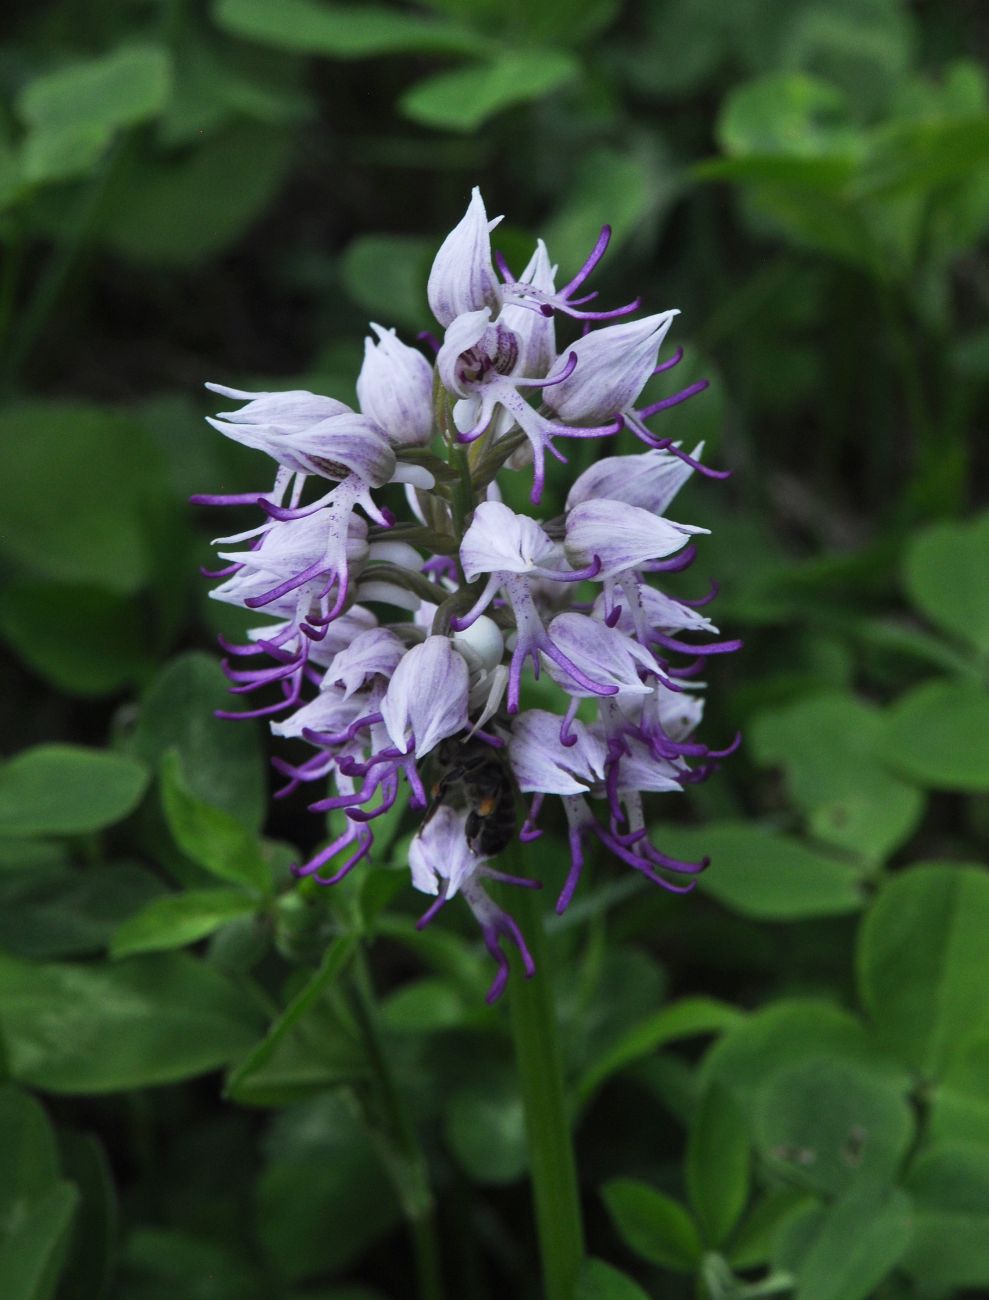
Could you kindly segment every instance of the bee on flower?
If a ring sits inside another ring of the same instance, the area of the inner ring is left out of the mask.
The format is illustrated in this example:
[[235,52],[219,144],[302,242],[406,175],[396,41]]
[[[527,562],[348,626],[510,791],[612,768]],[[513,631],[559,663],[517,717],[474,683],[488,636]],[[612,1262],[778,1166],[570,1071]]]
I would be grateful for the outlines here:
[[[637,406],[648,379],[675,366],[682,353],[658,360],[677,311],[630,319],[639,302],[597,311],[584,287],[609,243],[606,227],[585,263],[562,288],[542,240],[517,278],[490,245],[494,226],[476,188],[466,212],[436,254],[428,282],[428,303],[444,334],[427,353],[374,323],[356,385],[360,410],[309,392],[251,393],[210,384],[219,396],[245,404],[210,421],[221,434],[267,454],[278,466],[270,491],[193,497],[196,504],[258,507],[258,525],[215,542],[224,564],[212,596],[267,618],[240,644],[223,644],[234,693],[264,692],[263,703],[234,717],[268,717],[274,735],[305,740],[313,754],[295,765],[276,758],[286,794],[305,784],[320,788],[311,809],[342,813],[346,829],[295,872],[321,884],[334,885],[373,853],[375,821],[404,798],[421,819],[408,856],[413,886],[434,899],[419,922],[424,926],[459,893],[474,914],[498,969],[488,999],[500,997],[509,973],[504,943],[518,947],[527,976],[535,970],[519,926],[483,887],[489,879],[532,888],[542,883],[496,866],[506,849],[536,840],[546,798],[559,798],[568,828],[570,868],[555,907],[562,913],[577,889],[589,840],[662,889],[687,893],[708,861],[682,862],[649,840],[642,794],[675,791],[706,778],[735,745],[713,750],[693,738],[704,707],[695,676],[706,657],[736,650],[699,607],[665,594],[653,580],[691,565],[701,528],[666,517],[678,491],[691,476],[725,477],[677,444],[650,431],[647,420],[707,387],[700,382],[651,405]],[[602,458],[571,482],[562,518],[539,518],[548,456],[565,463],[567,439],[609,439],[625,428],[645,445],[640,454]],[[515,512],[502,501],[498,477],[530,472],[532,514]],[[526,684],[544,672],[556,688],[557,710],[526,707]],[[407,511],[403,520],[373,494],[401,483]],[[584,333],[560,348],[556,328],[570,320]]]

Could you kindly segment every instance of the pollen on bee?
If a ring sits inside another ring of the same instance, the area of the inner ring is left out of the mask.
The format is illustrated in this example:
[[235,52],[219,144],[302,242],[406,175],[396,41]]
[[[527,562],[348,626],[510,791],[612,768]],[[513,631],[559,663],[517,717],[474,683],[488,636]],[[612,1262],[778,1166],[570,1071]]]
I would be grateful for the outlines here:
[[494,812],[497,801],[494,796],[489,796],[478,801],[477,810],[482,817],[488,817]]

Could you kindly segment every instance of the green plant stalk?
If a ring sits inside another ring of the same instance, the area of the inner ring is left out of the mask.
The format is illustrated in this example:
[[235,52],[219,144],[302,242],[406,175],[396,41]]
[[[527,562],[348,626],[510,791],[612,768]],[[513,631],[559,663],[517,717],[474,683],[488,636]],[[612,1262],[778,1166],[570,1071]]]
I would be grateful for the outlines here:
[[[542,924],[542,915],[531,890],[515,890],[512,895],[512,911],[524,932],[537,968],[532,979],[526,980],[517,961],[509,983],[509,1001],[518,1080],[524,1107],[531,1178],[544,1284],[543,1300],[571,1300],[584,1252],[582,1219],[575,1160],[556,1021],[551,967]],[[516,869],[506,862],[508,871]]]
[[416,1271],[418,1300],[443,1300],[444,1293],[440,1265],[440,1251],[435,1219],[435,1204],[429,1180],[428,1166],[384,1049],[373,988],[364,945],[359,943],[355,956],[353,971],[353,1010],[372,1072],[373,1099],[370,1108],[362,1098],[365,1119],[410,1228]]

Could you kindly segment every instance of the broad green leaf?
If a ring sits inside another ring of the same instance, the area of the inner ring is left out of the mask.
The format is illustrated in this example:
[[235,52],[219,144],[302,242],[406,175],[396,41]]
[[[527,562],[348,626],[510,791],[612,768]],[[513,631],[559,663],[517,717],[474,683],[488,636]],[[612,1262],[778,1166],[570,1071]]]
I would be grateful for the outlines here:
[[138,805],[149,775],[143,763],[125,755],[72,745],[49,744],[26,750],[0,767],[0,835],[74,835],[92,832],[122,820]]
[[812,999],[782,999],[753,1014],[728,1031],[708,1052],[701,1066],[700,1081],[703,1087],[716,1078],[733,1091],[747,1113],[752,1113],[758,1092],[772,1075],[788,1067],[816,1058],[825,1053],[833,1059],[859,1066],[875,1077],[889,1081],[892,1087],[910,1084],[907,1072],[875,1044],[860,1021],[850,1013],[832,1004]]
[[791,1182],[825,1194],[838,1194],[856,1180],[867,1180],[873,1185],[891,1181],[914,1135],[914,1122],[904,1086],[896,1088],[885,1077],[872,1075],[866,1068],[821,1055],[771,1073],[757,1097],[754,1120],[758,1143],[765,1161]]
[[457,1089],[444,1106],[446,1139],[453,1155],[472,1181],[481,1185],[510,1183],[519,1179],[528,1167],[525,1119],[521,1096],[513,1074],[490,1074],[484,1083]]
[[188,1300],[270,1300],[271,1287],[260,1267],[245,1258],[240,1242],[215,1240],[189,1230],[142,1226],[130,1233],[122,1252],[120,1285],[121,1293],[136,1300],[165,1300],[172,1297]]
[[989,1004],[984,993],[989,984],[989,951],[982,939],[989,928],[989,872],[974,866],[947,864],[917,866],[894,877],[878,895],[861,926],[857,952],[858,979],[862,1003],[874,1020],[881,1040],[915,1070],[937,1079],[960,1057],[968,1043],[989,1033]]
[[637,1180],[618,1177],[606,1183],[602,1189],[602,1196],[616,1230],[630,1249],[651,1263],[685,1273],[692,1273],[699,1264],[703,1249],[698,1228],[684,1207],[672,1198]]
[[808,158],[854,153],[858,146],[858,135],[845,119],[845,98],[837,88],[826,81],[797,72],[780,72],[742,85],[732,91],[723,103],[716,130],[719,142],[726,153],[735,156],[769,156],[777,154],[791,157]]
[[169,59],[165,50],[153,45],[123,46],[101,58],[69,65],[31,80],[17,98],[18,114],[29,127],[53,129],[84,123],[110,128],[134,124],[145,119],[160,109],[168,94],[170,79]]
[[[7,584],[0,594],[0,633],[26,666],[69,695],[96,696],[111,694],[142,680],[151,671],[152,662],[147,635],[147,621],[132,599],[94,586],[33,581]],[[58,619],[51,618],[53,608],[58,610]]]
[[725,1240],[741,1214],[748,1199],[750,1172],[750,1142],[747,1123],[737,1101],[725,1086],[716,1080],[702,1095],[691,1122],[685,1169],[688,1197],[706,1244],[717,1247]]
[[0,1240],[7,1233],[15,1230],[27,1215],[31,1205],[54,1186],[60,1175],[58,1151],[54,1131],[45,1110],[35,1098],[10,1084],[1,1084],[0,1089]]
[[156,525],[165,497],[164,465],[143,427],[133,418],[98,406],[81,403],[33,401],[0,407],[0,514],[5,522],[0,534],[0,553],[30,571],[54,581],[94,585],[122,595],[131,595],[148,582],[156,562]]
[[266,786],[258,728],[252,720],[221,720],[214,716],[215,709],[234,710],[238,708],[218,663],[208,655],[195,653],[185,655],[169,663],[154,681],[143,700],[133,740],[135,752],[156,767],[166,751],[177,748],[190,789],[201,801],[230,813],[252,828],[259,828],[266,814]]
[[989,1287],[989,1145],[964,1141],[935,1145],[921,1154],[908,1171],[905,1184],[915,1201],[915,1229],[903,1267],[925,1286],[936,1292]]
[[240,1104],[277,1106],[322,1092],[333,1084],[348,1083],[365,1074],[366,1065],[361,1047],[346,1032],[329,1001],[335,982],[352,958],[358,939],[351,937],[336,940],[327,951],[319,970],[311,977],[272,1024],[261,1042],[257,1043],[227,1078],[225,1094]]
[[612,1266],[599,1259],[588,1257],[582,1262],[573,1300],[648,1300],[647,1295],[637,1283]]
[[237,242],[275,199],[296,156],[296,134],[291,129],[240,120],[207,136],[197,147],[166,155],[137,155],[125,173],[118,199],[102,221],[99,236],[117,253],[135,263],[166,267],[194,267]]
[[177,844],[187,856],[218,878],[263,893],[271,893],[272,875],[263,857],[257,836],[246,828],[231,814],[202,801],[189,789],[178,750],[173,748],[165,754],[161,762],[161,794],[165,818]]
[[24,168],[27,179],[34,181],[58,180],[85,173],[96,163],[117,130],[146,120],[161,111],[169,95],[171,72],[167,51],[152,45],[123,46],[105,57],[72,64],[30,80],[17,100],[18,113],[29,128],[25,143]]
[[774,1253],[776,1240],[795,1216],[802,1216],[809,1207],[816,1208],[818,1202],[812,1195],[799,1188],[783,1186],[770,1188],[755,1204],[732,1235],[727,1259],[735,1270],[745,1270],[768,1264]]
[[989,791],[989,692],[976,681],[934,680],[909,690],[887,714],[884,730],[879,742],[879,752],[895,771],[918,783],[938,789],[967,792]]
[[355,302],[382,321],[397,322],[411,329],[421,329],[428,313],[426,302],[426,285],[429,269],[435,250],[429,241],[412,236],[364,234],[356,237],[348,246],[341,259],[340,268],[344,286]]
[[163,892],[160,880],[147,869],[127,861],[107,865],[78,868],[21,870],[0,875],[0,947],[13,955],[40,961],[93,954],[106,949],[117,926]]
[[914,604],[933,622],[948,633],[985,654],[989,652],[989,513],[968,524],[940,523],[927,528],[913,541],[906,555],[904,575],[907,590]]
[[612,227],[611,250],[619,249],[636,234],[651,213],[658,222],[670,210],[681,190],[682,178],[674,160],[661,154],[648,160],[632,152],[621,152],[614,148],[596,148],[580,160],[569,188],[544,230],[547,245],[565,277],[577,273],[606,223]]
[[61,1129],[60,1136],[64,1173],[80,1191],[80,1202],[74,1225],[58,1300],[94,1300],[107,1294],[117,1261],[119,1211],[113,1173],[103,1145],[93,1134]]
[[709,854],[712,865],[699,877],[699,887],[725,906],[743,915],[760,920],[792,920],[843,914],[857,910],[864,904],[864,895],[855,865],[816,851],[796,839],[741,822],[723,822],[696,828],[664,826],[656,830],[653,839],[665,852],[691,860]]
[[548,95],[574,78],[580,66],[571,55],[559,49],[519,50],[503,52],[488,62],[438,74],[414,85],[400,98],[399,107],[404,115],[421,124],[462,132],[473,131],[491,117],[512,106]]
[[989,1146],[989,1036],[969,1041],[951,1062],[931,1094],[926,1136],[931,1143],[959,1141],[973,1141]]
[[749,734],[758,761],[783,765],[790,796],[807,815],[809,831],[814,837],[874,861],[881,861],[911,834],[921,815],[924,799],[915,788],[900,781],[883,766],[874,749],[882,730],[882,719],[876,709],[849,696],[833,693],[801,701],[784,709],[759,715]]
[[448,52],[476,53],[479,37],[458,24],[433,20],[422,15],[374,4],[350,5],[319,3],[314,0],[280,0],[276,10],[264,0],[217,0],[213,8],[214,17],[219,26],[234,35],[283,49],[341,59],[358,59],[391,53]]
[[382,1023],[391,1033],[421,1035],[452,1029],[462,1024],[478,1008],[468,1006],[462,990],[451,981],[434,977],[425,977],[403,985],[383,1001],[381,1008]]
[[238,889],[203,889],[168,895],[154,900],[139,913],[123,923],[117,930],[112,941],[111,954],[115,959],[140,953],[164,951],[185,946],[206,937],[231,920],[254,912],[259,904],[252,896]]
[[[255,1193],[256,1233],[266,1257],[281,1275],[295,1282],[324,1277],[355,1263],[373,1241],[397,1224],[399,1213],[395,1195],[383,1169],[380,1156],[362,1126],[351,1100],[339,1092],[324,1095],[281,1112],[274,1120],[266,1144],[270,1161],[259,1178]],[[326,1231],[326,1206],[333,1206],[333,1231]],[[306,1196],[298,1196],[299,1187],[308,1189]]]
[[241,990],[219,972],[181,953],[137,958],[111,966],[30,963],[0,954],[0,1026],[12,1078],[54,1093],[106,1093],[166,1083],[203,1074],[230,1062],[250,1046],[259,1029],[257,1009]]
[[56,1183],[32,1204],[15,1230],[0,1240],[0,1278],[4,1283],[3,1300],[53,1300],[69,1240],[79,1197],[77,1189],[65,1180]]
[[794,1223],[802,1238],[796,1259],[783,1261],[797,1271],[797,1300],[866,1300],[900,1261],[910,1242],[912,1227],[910,1198],[901,1189],[877,1187],[862,1182],[825,1209],[810,1213],[803,1224]]
[[701,1034],[718,1033],[740,1022],[744,1015],[728,1004],[702,996],[685,998],[662,1008],[634,1026],[608,1050],[596,1058],[585,1072],[578,1085],[578,1096],[583,1104],[607,1078],[669,1042]]

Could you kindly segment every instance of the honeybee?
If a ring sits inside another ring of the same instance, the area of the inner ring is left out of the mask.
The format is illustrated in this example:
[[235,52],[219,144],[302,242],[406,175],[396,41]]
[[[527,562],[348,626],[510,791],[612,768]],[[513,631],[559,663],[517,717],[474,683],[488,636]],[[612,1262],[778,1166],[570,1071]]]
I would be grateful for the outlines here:
[[463,742],[448,738],[437,747],[436,761],[440,771],[431,791],[433,801],[424,819],[425,825],[442,803],[467,811],[465,833],[468,845],[474,853],[492,857],[503,851],[515,835],[517,822],[514,789],[510,772],[500,750],[473,738]]

